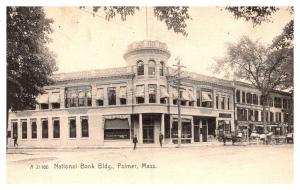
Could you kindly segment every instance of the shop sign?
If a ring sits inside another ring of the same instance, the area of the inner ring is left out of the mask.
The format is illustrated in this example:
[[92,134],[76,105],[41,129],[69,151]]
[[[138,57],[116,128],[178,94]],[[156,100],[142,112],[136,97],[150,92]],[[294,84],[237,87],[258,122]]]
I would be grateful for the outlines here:
[[221,113],[219,113],[219,117],[224,118],[231,118],[231,114]]

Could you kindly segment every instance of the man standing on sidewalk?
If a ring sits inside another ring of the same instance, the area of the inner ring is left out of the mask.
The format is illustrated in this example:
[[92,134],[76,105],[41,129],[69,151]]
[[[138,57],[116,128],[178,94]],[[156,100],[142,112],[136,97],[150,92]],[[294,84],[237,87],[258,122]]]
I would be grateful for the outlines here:
[[14,143],[14,147],[17,146],[18,146],[17,140],[18,138],[16,134],[14,134],[13,137]]
[[159,142],[161,147],[162,147],[163,135],[164,134],[160,133],[159,138]]
[[133,137],[134,149],[133,147],[134,151],[136,149],[136,145],[138,141],[136,135]]

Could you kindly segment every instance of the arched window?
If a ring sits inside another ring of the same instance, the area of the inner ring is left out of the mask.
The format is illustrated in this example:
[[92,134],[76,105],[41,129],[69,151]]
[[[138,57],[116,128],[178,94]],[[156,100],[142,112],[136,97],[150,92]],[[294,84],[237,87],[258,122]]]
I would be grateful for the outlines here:
[[154,60],[150,60],[148,66],[148,75],[155,75],[155,61]]
[[137,62],[137,75],[144,75],[144,65],[143,60],[142,62],[141,60]]
[[164,63],[162,60],[159,65],[159,70],[160,76],[164,76]]

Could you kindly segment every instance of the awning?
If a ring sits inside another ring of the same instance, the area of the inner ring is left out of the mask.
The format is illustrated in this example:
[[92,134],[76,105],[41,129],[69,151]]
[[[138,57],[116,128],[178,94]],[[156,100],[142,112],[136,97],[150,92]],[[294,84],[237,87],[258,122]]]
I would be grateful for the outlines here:
[[191,100],[189,96],[187,91],[185,90],[183,91],[182,92],[182,100],[185,101],[190,101]]
[[119,96],[121,98],[125,98],[126,100],[127,88],[125,87],[120,87],[120,91]]
[[118,119],[114,118],[116,119],[105,119],[105,122],[104,129],[129,129],[129,126],[128,119]]
[[212,94],[213,93],[209,92],[202,91],[202,102],[211,102],[212,100]]
[[156,88],[154,86],[150,85],[149,86],[149,94],[155,94],[156,90]]
[[178,99],[178,92],[176,88],[173,88],[172,92],[173,90],[172,94],[173,92],[173,98],[174,100]]
[[196,98],[193,92],[194,91],[189,90],[188,93],[191,101],[196,101]]
[[97,90],[95,99],[98,100],[104,100],[104,90],[102,88],[98,88]]
[[169,96],[168,91],[167,93],[166,87],[162,86],[161,85],[160,92],[160,97],[163,98],[168,98]]
[[135,96],[138,97],[144,97],[145,95],[145,90],[144,85],[140,85],[142,86],[136,86],[136,92]]
[[78,98],[84,98],[85,97],[85,93],[82,91],[80,91],[78,95]]
[[37,102],[40,104],[48,104],[49,102],[49,98],[48,94],[41,94],[43,95],[39,95],[37,98]]
[[49,98],[50,103],[60,103],[60,93],[52,93]]

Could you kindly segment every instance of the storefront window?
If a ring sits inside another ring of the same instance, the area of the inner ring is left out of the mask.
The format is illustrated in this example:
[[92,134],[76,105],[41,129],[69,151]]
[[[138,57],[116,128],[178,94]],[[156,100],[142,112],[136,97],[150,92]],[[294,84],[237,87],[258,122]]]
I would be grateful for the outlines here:
[[23,121],[22,122],[22,139],[27,139],[27,121],[25,120]]
[[60,121],[58,119],[54,119],[56,120],[53,120],[53,138],[60,138]]
[[69,121],[69,137],[72,138],[76,138],[76,119],[74,118],[70,118]]
[[130,137],[130,130],[129,126],[128,119],[121,119],[115,118],[117,119],[107,119],[105,120],[104,131],[104,140],[112,140],[125,139],[129,139]]
[[48,138],[48,120],[42,120],[42,138]]
[[31,137],[32,139],[36,139],[37,137],[37,126],[36,121],[31,121]]
[[89,137],[89,131],[88,118],[82,118],[81,121],[81,129],[82,137]]

